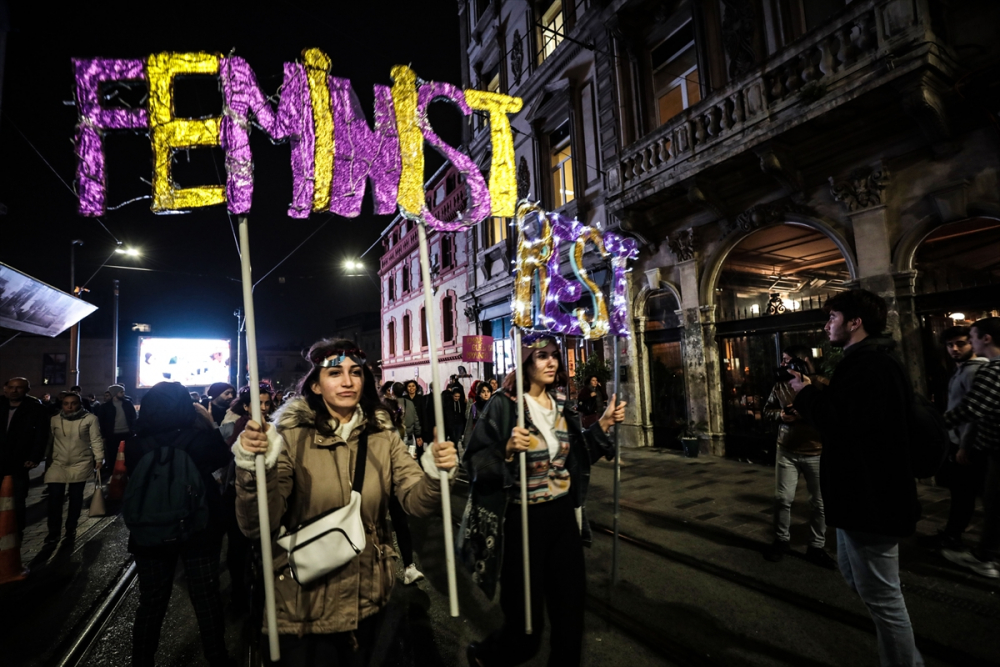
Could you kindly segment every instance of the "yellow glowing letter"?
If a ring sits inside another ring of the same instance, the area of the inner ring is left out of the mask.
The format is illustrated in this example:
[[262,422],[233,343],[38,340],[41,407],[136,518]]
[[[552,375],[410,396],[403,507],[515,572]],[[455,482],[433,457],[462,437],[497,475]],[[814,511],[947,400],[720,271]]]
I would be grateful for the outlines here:
[[524,201],[518,208],[517,213],[518,241],[515,261],[514,296],[512,308],[512,321],[515,326],[530,328],[535,325],[535,313],[541,316],[547,303],[550,278],[547,264],[552,253],[556,251],[551,225],[542,209]]
[[392,68],[391,75],[394,83],[391,90],[395,112],[402,164],[397,201],[402,210],[416,215],[425,207],[423,182],[424,174],[424,156],[423,147],[424,137],[419,124],[417,114],[418,98],[415,72],[410,67],[397,65]]
[[507,114],[520,112],[522,105],[522,99],[497,93],[470,89],[464,91],[466,102],[470,108],[489,112],[492,149],[489,188],[492,206],[492,216],[509,217],[514,216],[517,194],[514,147],[511,127]]
[[329,209],[334,163],[334,138],[333,119],[331,107],[331,95],[327,81],[331,64],[329,56],[319,49],[308,49],[303,52],[311,101],[315,140],[314,149],[314,169],[313,173],[314,183],[312,211],[317,212]]
[[194,74],[218,74],[219,60],[218,55],[202,53],[162,53],[149,56],[147,67],[149,86],[149,119],[154,161],[152,211],[157,212],[201,207],[224,203],[226,199],[224,185],[176,189],[173,184],[171,165],[174,150],[219,145],[220,117],[194,120],[174,118],[173,83],[175,75]]

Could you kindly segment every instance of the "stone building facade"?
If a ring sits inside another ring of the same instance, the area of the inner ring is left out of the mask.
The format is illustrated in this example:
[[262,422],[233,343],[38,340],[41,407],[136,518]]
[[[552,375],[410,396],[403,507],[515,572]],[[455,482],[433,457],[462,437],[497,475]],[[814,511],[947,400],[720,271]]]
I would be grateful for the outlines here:
[[[704,454],[756,457],[773,450],[774,430],[762,410],[782,348],[795,344],[810,347],[822,371],[830,371],[839,353],[825,342],[823,300],[856,285],[882,294],[890,305],[889,327],[915,386],[937,400],[947,373],[935,338],[945,326],[996,313],[1000,305],[1000,188],[999,184],[1000,4],[983,0],[956,3],[939,0],[633,0],[493,1],[459,1],[467,84],[523,97],[525,109],[513,119],[521,194],[589,223],[618,227],[639,239],[643,250],[631,276],[634,344],[626,346],[623,395],[632,403],[626,423],[627,443],[674,446],[684,425],[699,429]],[[495,317],[509,291],[509,252],[484,225],[470,236],[470,255],[476,258],[467,300]],[[469,129],[469,149],[480,164],[487,164],[488,134],[477,119]]]

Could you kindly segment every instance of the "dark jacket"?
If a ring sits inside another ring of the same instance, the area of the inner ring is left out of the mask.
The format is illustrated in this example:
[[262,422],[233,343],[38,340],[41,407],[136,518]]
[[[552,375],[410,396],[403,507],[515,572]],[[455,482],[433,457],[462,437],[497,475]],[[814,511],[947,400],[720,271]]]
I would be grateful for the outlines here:
[[[221,537],[224,527],[223,511],[219,486],[212,475],[214,471],[227,465],[232,458],[230,451],[218,429],[211,428],[203,418],[197,415],[189,395],[182,386],[176,383],[161,383],[153,387],[143,400],[142,417],[138,420],[136,437],[126,440],[125,457],[126,469],[131,476],[143,456],[158,447],[171,446],[183,449],[192,459],[202,477],[210,519],[208,528],[200,534],[195,536],[188,544]],[[155,555],[163,548],[140,548],[130,541],[129,548],[132,553]],[[170,387],[158,390],[163,384]]]
[[[511,463],[506,461],[506,444],[517,421],[517,401],[504,390],[499,390],[488,402],[468,440],[463,462],[470,480],[470,494],[458,538],[458,548],[464,563],[487,596],[492,599],[498,581],[503,553],[503,524],[508,500],[519,480],[519,464],[516,457]],[[610,459],[615,455],[612,442],[596,423],[588,429],[583,429],[575,402],[559,399],[570,437],[570,450],[565,466],[571,478],[569,493],[575,507],[581,511],[581,535],[584,544],[589,546],[592,536],[585,509],[585,501],[589,485],[591,464],[603,457]],[[525,427],[537,436],[537,430],[525,409]]]
[[[114,440],[115,432],[115,424],[116,410],[114,404],[114,399],[102,404],[98,409],[97,414],[102,435],[106,440],[110,441]],[[121,402],[130,433],[135,433],[136,411],[134,405],[129,397],[124,396]]]
[[602,415],[608,402],[607,394],[603,386],[591,387],[589,384],[579,392],[579,408],[582,415]]
[[895,345],[891,340],[872,336],[846,349],[827,388],[808,385],[794,399],[795,408],[807,419],[813,422],[822,434],[821,485],[827,523],[838,528],[895,537],[913,535],[920,512],[914,477],[911,470],[908,397],[912,394],[902,367],[890,354]]
[[0,463],[0,477],[10,475],[27,479],[30,470],[24,467],[24,462],[40,463],[44,457],[50,433],[50,415],[47,408],[35,397],[25,396],[11,419],[9,427],[6,425],[11,402],[4,396],[0,396]]

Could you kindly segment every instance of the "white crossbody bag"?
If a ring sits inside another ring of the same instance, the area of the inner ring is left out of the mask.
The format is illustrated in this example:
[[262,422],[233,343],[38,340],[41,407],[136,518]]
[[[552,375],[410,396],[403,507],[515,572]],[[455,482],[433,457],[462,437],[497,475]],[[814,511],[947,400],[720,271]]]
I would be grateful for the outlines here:
[[360,436],[353,484],[348,504],[343,507],[327,511],[300,524],[290,531],[282,527],[277,542],[288,554],[291,573],[297,584],[306,585],[323,577],[351,561],[364,550],[366,543],[364,527],[361,517],[361,498],[367,458],[367,433],[362,432]]

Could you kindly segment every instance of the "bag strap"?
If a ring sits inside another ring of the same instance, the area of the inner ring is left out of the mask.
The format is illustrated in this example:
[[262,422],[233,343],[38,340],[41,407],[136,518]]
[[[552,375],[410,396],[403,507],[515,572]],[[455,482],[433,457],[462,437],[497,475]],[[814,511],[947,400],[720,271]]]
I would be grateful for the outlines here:
[[352,491],[362,492],[367,460],[367,443],[368,433],[363,430],[359,437],[359,441],[354,478],[352,486]]

